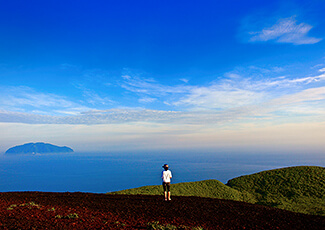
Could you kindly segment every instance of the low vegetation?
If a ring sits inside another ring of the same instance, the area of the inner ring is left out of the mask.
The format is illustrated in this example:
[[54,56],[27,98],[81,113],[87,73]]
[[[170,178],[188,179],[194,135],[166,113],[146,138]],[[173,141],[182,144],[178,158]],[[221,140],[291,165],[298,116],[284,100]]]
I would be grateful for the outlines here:
[[78,214],[76,213],[70,213],[70,214],[63,216],[65,215],[56,215],[55,218],[60,219],[74,219],[79,218]]
[[18,204],[13,204],[8,207],[7,210],[13,210],[18,207],[26,207],[30,209],[34,208],[35,206],[35,208],[40,209],[41,206],[33,202],[28,202],[30,203],[25,203],[17,205]]
[[150,230],[204,230],[204,228],[200,227],[190,227],[182,225],[183,226],[177,226],[169,224],[164,225],[159,223],[159,221],[155,221],[153,222],[149,222],[147,225],[147,229]]
[[[241,201],[250,202],[254,202],[254,196],[244,191],[242,192],[225,185],[221,182],[217,180],[207,180],[203,181],[193,182],[173,184],[172,190],[172,194],[176,196],[193,196],[214,198]],[[137,195],[162,195],[162,186],[147,186],[131,189],[119,191],[111,193],[112,194]]]
[[[228,181],[226,185],[217,180],[208,180],[196,182],[173,184],[172,189],[172,194],[176,196],[193,196],[214,198],[248,202],[255,203],[301,213],[316,215],[325,215],[325,168],[313,166],[299,166],[266,171],[250,175],[238,177]],[[125,190],[111,193],[111,194],[144,195],[162,195],[162,186],[146,186],[138,188]]]
[[300,166],[298,167],[292,167],[266,171],[246,176],[239,177],[228,181],[227,185],[234,189],[243,192],[247,192],[254,196],[257,203],[265,205],[308,214],[325,215],[325,167],[307,166]]

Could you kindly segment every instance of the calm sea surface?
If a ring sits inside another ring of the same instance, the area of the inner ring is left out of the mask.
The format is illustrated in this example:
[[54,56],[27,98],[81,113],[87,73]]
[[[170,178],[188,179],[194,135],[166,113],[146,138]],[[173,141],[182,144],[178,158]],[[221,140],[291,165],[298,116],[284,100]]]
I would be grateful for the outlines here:
[[325,155],[286,155],[231,154],[223,155],[205,154],[169,154],[164,156],[157,154],[97,154],[73,153],[75,154],[52,155],[14,156],[0,155],[0,192],[13,191],[26,191],[77,192],[75,191],[102,193],[149,185],[157,185],[161,183],[160,176],[163,163],[168,163],[173,174],[173,178],[172,183],[196,181],[210,179],[216,179],[224,183],[231,179],[242,175],[246,175],[260,171],[284,167],[302,165],[308,165],[325,166]]

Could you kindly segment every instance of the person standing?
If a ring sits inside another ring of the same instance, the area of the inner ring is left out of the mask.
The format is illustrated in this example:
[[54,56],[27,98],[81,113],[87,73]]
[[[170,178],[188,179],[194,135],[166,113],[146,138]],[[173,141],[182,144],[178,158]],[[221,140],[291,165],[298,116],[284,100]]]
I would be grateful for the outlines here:
[[170,186],[172,175],[171,170],[170,172],[168,164],[164,164],[162,167],[164,168],[161,175],[163,188],[164,190],[165,201],[170,200],[171,200],[170,195]]

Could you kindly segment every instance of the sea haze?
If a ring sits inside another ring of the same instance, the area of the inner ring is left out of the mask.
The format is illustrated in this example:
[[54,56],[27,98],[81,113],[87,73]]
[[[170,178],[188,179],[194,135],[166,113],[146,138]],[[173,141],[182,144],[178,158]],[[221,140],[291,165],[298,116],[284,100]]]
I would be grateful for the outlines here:
[[163,163],[168,163],[173,173],[172,183],[188,182],[210,179],[216,179],[224,183],[231,179],[242,175],[246,175],[260,171],[284,167],[302,165],[312,165],[325,167],[325,154],[301,155],[285,154],[287,155],[273,154],[190,154],[157,153],[153,154],[141,153],[96,154],[92,153],[73,153],[75,154],[19,156],[15,155],[16,156],[0,155],[0,192],[16,191],[77,192],[75,191],[86,192],[102,193],[149,185],[157,185],[161,183],[160,176]]

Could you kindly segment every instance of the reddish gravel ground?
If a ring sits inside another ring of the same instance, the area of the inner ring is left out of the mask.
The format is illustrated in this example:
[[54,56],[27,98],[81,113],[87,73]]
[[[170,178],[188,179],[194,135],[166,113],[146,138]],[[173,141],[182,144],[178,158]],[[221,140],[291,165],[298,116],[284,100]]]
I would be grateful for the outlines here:
[[55,193],[33,192],[11,192],[9,193],[0,193],[0,229],[147,229],[147,223],[157,221],[161,224],[170,224],[178,226],[199,227],[206,229],[306,229],[310,230],[319,229],[325,229],[325,217],[300,214],[272,208],[240,202],[207,198],[189,197],[172,197],[172,201],[166,202],[162,199],[162,196],[142,196],[114,195],[83,193]]

